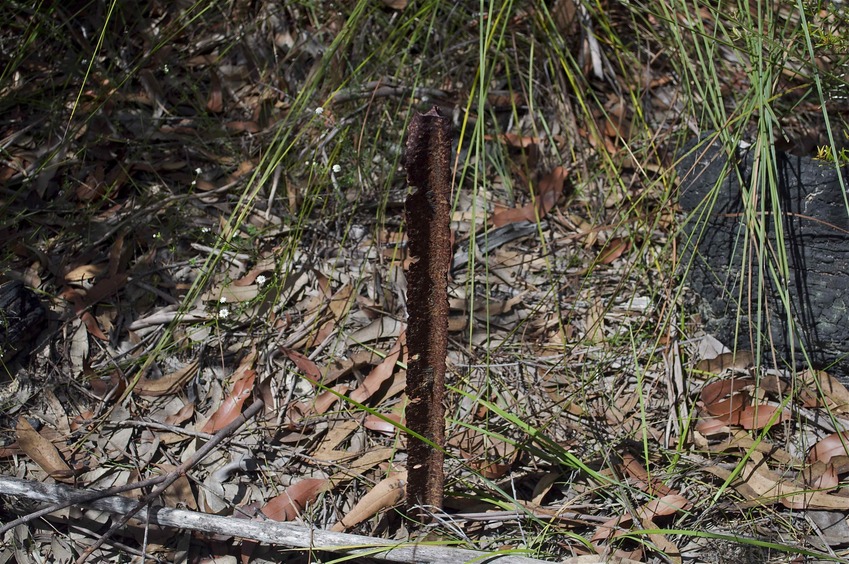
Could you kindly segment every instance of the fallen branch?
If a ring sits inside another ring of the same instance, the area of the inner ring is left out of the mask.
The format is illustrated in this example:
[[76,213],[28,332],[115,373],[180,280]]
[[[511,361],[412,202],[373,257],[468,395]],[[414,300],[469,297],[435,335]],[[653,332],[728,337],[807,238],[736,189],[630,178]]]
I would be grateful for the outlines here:
[[155,485],[160,486],[139,502],[139,510],[148,498],[152,499],[167,488],[182,475],[195,465],[214,449],[222,440],[230,435],[262,408],[263,404],[262,400],[257,400],[250,406],[236,419],[227,426],[218,431],[209,441],[200,448],[187,460],[172,472],[145,480],[103,490],[79,490],[68,488],[65,495],[57,498],[52,505],[5,524],[0,529],[0,538],[8,531],[17,526],[73,505],[85,505],[116,494]]
[[230,423],[219,430],[210,441],[197,450],[190,458],[166,475],[161,484],[140,500],[116,522],[90,546],[83,552],[77,560],[77,564],[81,564],[115,532],[123,526],[140,511],[151,503],[178,479],[183,476],[196,464],[208,454],[225,438],[234,433],[248,420],[261,410],[264,404],[262,400],[256,399],[246,410]]
[[[211,515],[197,512],[159,507],[148,507],[134,517],[135,521],[173,528],[241,538],[268,544],[317,551],[339,552],[352,555],[361,555],[376,559],[393,562],[441,563],[446,562],[482,562],[502,564],[543,564],[544,561],[515,555],[500,555],[430,544],[396,543],[365,536],[331,532],[296,524],[271,521],[252,521],[240,518]],[[83,503],[65,502],[81,498],[80,494],[91,495],[103,492],[84,492],[65,485],[51,484],[0,476],[0,495],[24,498],[53,505],[78,505],[119,515],[129,514],[137,505],[136,500],[118,496],[92,498]]]

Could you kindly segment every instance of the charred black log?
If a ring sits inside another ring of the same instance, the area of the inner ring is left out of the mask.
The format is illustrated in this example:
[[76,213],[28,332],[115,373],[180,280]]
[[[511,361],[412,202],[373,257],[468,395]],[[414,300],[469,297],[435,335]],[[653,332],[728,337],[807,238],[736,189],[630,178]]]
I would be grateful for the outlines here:
[[[728,346],[754,351],[759,338],[765,361],[775,352],[779,364],[807,367],[804,348],[812,365],[849,380],[849,212],[834,164],[776,151],[774,166],[777,194],[772,194],[768,186],[753,185],[755,154],[743,148],[728,152],[717,142],[706,144],[694,142],[685,148],[677,169],[680,180],[680,205],[689,215],[682,239],[687,283],[699,298],[706,329]],[[782,244],[786,255],[788,275],[782,274],[779,249]],[[849,181],[849,170],[841,169],[844,182]],[[744,197],[756,205],[744,206]],[[789,300],[784,302],[781,294],[784,289]],[[760,238],[751,234],[762,229]]]
[[36,339],[46,326],[46,311],[35,293],[19,281],[10,281],[0,285],[0,357],[3,367],[0,373],[9,372],[11,364],[15,361],[20,360],[31,352],[36,344]]

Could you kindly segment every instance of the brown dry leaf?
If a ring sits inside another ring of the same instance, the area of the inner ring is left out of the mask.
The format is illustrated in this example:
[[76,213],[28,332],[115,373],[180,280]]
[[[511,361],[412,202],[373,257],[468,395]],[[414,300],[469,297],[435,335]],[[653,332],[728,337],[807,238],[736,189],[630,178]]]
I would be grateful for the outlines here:
[[92,394],[99,399],[104,399],[111,394],[114,399],[122,395],[126,388],[127,382],[118,371],[114,371],[109,374],[108,379],[103,378],[93,375],[93,377],[87,378]]
[[494,137],[490,135],[484,135],[485,140],[497,139],[512,147],[521,148],[526,148],[532,145],[542,144],[545,140],[540,137],[527,136],[507,132],[509,133],[500,134]]
[[281,347],[281,351],[299,368],[313,385],[321,381],[321,371],[318,366],[314,362],[304,355],[289,348]]
[[345,342],[345,346],[348,347],[358,344],[365,344],[383,338],[394,337],[398,337],[403,329],[405,328],[405,324],[392,317],[385,316],[356,331],[348,336]]
[[704,386],[700,394],[700,398],[706,407],[711,405],[723,399],[727,396],[744,389],[755,385],[754,379],[750,378],[728,378],[713,382]]
[[[226,128],[234,132],[239,132],[258,133],[261,129],[259,125],[254,121],[240,121],[232,121],[225,124]],[[192,131],[191,133],[197,134]]]
[[177,426],[190,419],[194,414],[195,405],[192,403],[185,403],[182,408],[172,415],[167,416],[164,421],[165,424]]
[[383,509],[394,506],[404,498],[407,475],[407,471],[403,471],[392,474],[378,483],[375,487],[363,496],[351,510],[338,522],[330,529],[334,532],[341,532],[360,523],[376,514]]
[[731,436],[721,443],[709,446],[709,451],[719,453],[728,451],[751,452],[757,452],[772,459],[783,466],[797,466],[803,464],[800,460],[783,449],[779,448],[765,440],[755,440],[750,434],[740,429],[731,430],[726,427],[725,432]]
[[337,487],[363,475],[367,471],[380,464],[387,461],[395,455],[396,449],[389,447],[370,450],[361,456],[343,466],[343,469],[332,475],[329,479],[333,487]]
[[253,284],[259,275],[265,272],[274,272],[276,260],[273,254],[265,254],[250,271],[240,278],[234,281],[233,282],[233,286],[241,287]]
[[[757,465],[753,462],[749,462],[740,477],[731,486],[747,499],[765,504],[780,503],[789,509],[806,509],[849,510],[849,498],[833,495],[819,491],[814,491],[794,481],[785,479],[761,465]],[[730,471],[725,469],[713,466],[704,469],[724,479],[730,477]]]
[[799,375],[804,387],[800,392],[800,399],[805,407],[829,407],[832,411],[839,412],[849,411],[849,390],[840,382],[826,372],[808,369]]
[[54,445],[35,430],[24,417],[20,417],[17,424],[16,431],[17,444],[23,452],[53,479],[65,482],[73,482],[73,472]]
[[447,444],[459,449],[463,458],[469,465],[487,479],[496,479],[505,475],[511,468],[518,455],[518,451],[515,446],[492,435],[475,428],[465,427],[447,441]]
[[548,472],[538,479],[533,490],[531,504],[536,507],[542,509],[543,498],[548,494],[556,483],[560,480],[561,476],[558,472]]
[[353,295],[353,287],[349,284],[345,284],[336,292],[331,297],[328,305],[333,314],[335,319],[338,321],[343,319],[354,302]]
[[314,500],[323,492],[328,490],[330,486],[329,480],[325,478],[305,478],[289,486],[284,492],[268,501],[261,509],[262,513],[270,519],[277,521],[290,521],[296,518],[309,502]]
[[406,346],[406,332],[402,331],[395,343],[383,361],[373,368],[369,374],[358,387],[349,394],[350,398],[358,403],[362,403],[369,399],[383,384],[387,379],[391,377],[401,354],[402,348]]
[[521,207],[508,209],[494,213],[490,218],[494,226],[498,227],[520,221],[528,221],[535,222],[537,218],[542,219],[554,206],[562,194],[568,172],[564,167],[558,166],[539,182],[538,194],[535,200]]
[[660,495],[664,496],[676,493],[658,479],[650,477],[644,465],[637,460],[633,455],[626,453],[622,455],[622,466],[624,471],[635,481],[635,485],[643,491],[653,496]]
[[628,109],[624,100],[620,97],[614,94],[609,94],[605,107],[607,111],[607,119],[604,120],[605,132],[607,136],[613,139],[620,137],[624,140],[628,140],[630,134],[631,126],[630,120],[628,117]]
[[[778,406],[767,404],[762,404],[758,405],[748,405],[739,413],[739,423],[743,428],[748,430],[755,429],[762,429],[771,423],[776,424],[791,419],[791,414],[788,409],[783,409]],[[780,414],[776,417],[773,415],[780,410]]]
[[[184,506],[196,512],[198,507],[192,488],[192,486],[187,476],[183,474],[161,494],[166,507],[177,507]],[[173,465],[164,463],[159,465],[160,470],[164,473],[169,473],[175,470],[177,467]]]
[[711,359],[703,359],[698,362],[696,366],[696,371],[719,374],[726,370],[734,370],[744,372],[754,365],[754,357],[752,353],[748,351],[737,351],[737,354],[731,352],[723,353]]
[[85,294],[80,303],[74,302],[77,308],[86,309],[114,295],[125,286],[129,278],[128,273],[122,273],[114,276],[100,280],[84,293]]
[[226,398],[219,408],[205,425],[202,430],[207,433],[212,433],[216,432],[236,419],[241,413],[242,406],[246,400],[252,393],[256,374],[252,369],[245,377],[234,383],[230,396]]
[[[679,495],[667,495],[661,498],[656,499],[644,505],[637,510],[643,529],[651,530],[660,528],[655,523],[654,518],[673,514],[691,507],[690,501]],[[682,560],[678,547],[663,534],[649,533],[649,537],[662,553],[666,555],[673,564],[680,564]]]
[[166,375],[161,378],[153,380],[146,377],[141,377],[133,390],[137,395],[157,397],[174,394],[180,391],[185,384],[187,382],[196,375],[199,367],[199,361],[194,361],[182,368]]
[[602,264],[610,264],[623,255],[626,251],[630,249],[631,245],[629,240],[622,238],[614,238],[609,240],[598,255],[597,263]]
[[240,415],[244,403],[253,391],[256,376],[256,372],[252,368],[256,359],[257,354],[255,346],[247,356],[243,359],[233,375],[233,386],[230,394],[203,427],[202,431],[208,433],[214,433],[232,422]]
[[324,391],[317,395],[311,406],[303,415],[304,416],[315,413],[316,414],[323,414],[327,412],[339,399],[339,395],[344,395],[350,391],[348,384],[338,384]]
[[238,303],[248,301],[254,298],[259,294],[260,286],[255,284],[240,286],[233,284],[226,285],[228,286],[219,285],[210,289],[201,296],[201,300],[209,302],[221,302],[221,301]]
[[[311,348],[319,345],[338,329],[338,321],[342,321],[352,304],[356,301],[352,298],[353,290],[351,285],[345,283],[336,293],[329,297],[328,306],[332,314],[332,318],[322,323],[317,331],[312,332],[305,344],[305,348]],[[319,282],[325,294],[329,293],[329,287],[325,278],[321,277]]]
[[800,473],[800,478],[807,487],[813,490],[822,490],[824,491],[831,490],[838,486],[839,482],[838,472],[834,464],[817,461],[804,468]]
[[654,520],[657,517],[662,516],[671,515],[680,511],[689,509],[692,505],[686,497],[676,494],[669,494],[653,500],[638,508],[637,511],[641,518]]
[[596,296],[592,296],[592,302],[587,309],[584,321],[585,329],[586,333],[585,338],[592,343],[602,343],[604,340],[604,305],[601,299]]
[[565,181],[568,175],[568,169],[558,166],[553,169],[552,172],[545,176],[539,183],[539,192],[540,218],[546,215],[555,205],[563,192]]
[[721,420],[725,423],[735,425],[740,423],[740,419],[741,413],[749,403],[749,395],[745,392],[731,394],[729,398],[709,404],[705,406],[707,412]]
[[408,0],[381,0],[384,5],[391,9],[398,10],[402,10],[408,6]]
[[337,446],[343,442],[352,433],[358,429],[360,425],[357,421],[350,420],[343,421],[331,427],[316,449],[312,456],[315,460],[332,461],[350,459],[357,456],[357,454],[341,450],[335,450]]
[[216,72],[210,72],[210,82],[211,90],[207,101],[206,108],[210,113],[220,113],[224,110],[223,95],[221,81]]
[[84,282],[93,279],[107,271],[107,265],[102,265],[86,264],[75,268],[66,273],[64,277],[65,281],[71,284]]
[[555,0],[551,8],[551,13],[557,28],[560,32],[562,37],[568,37],[573,36],[579,32],[579,20],[577,16],[578,10],[576,0]]
[[80,318],[88,333],[89,334],[102,341],[108,341],[108,337],[102,332],[95,318],[90,311],[84,311],[80,314]]
[[[637,508],[638,518],[650,521],[657,517],[671,515],[679,511],[689,509],[692,505],[687,498],[676,494],[671,494],[653,500]],[[596,543],[622,534],[625,527],[630,527],[634,519],[629,513],[611,519],[600,525],[592,537],[591,542]]]
[[369,430],[389,436],[393,436],[397,434],[399,430],[398,426],[402,424],[402,419],[400,415],[396,414],[386,414],[384,417],[395,422],[396,424],[389,422],[382,418],[372,415],[367,416],[363,422],[364,427]]
[[352,370],[362,368],[368,365],[374,364],[382,362],[383,358],[374,350],[358,350],[348,357],[343,359],[333,360],[329,366],[323,381],[324,384],[329,384],[344,376],[348,375]]
[[808,462],[816,462],[818,461],[826,463],[836,456],[846,456],[849,452],[849,431],[845,431],[840,433],[833,433],[827,436],[815,444],[811,449],[808,455]]
[[727,434],[730,430],[727,423],[725,423],[722,419],[714,417],[704,417],[698,419],[695,430],[705,436],[711,436],[719,434]]

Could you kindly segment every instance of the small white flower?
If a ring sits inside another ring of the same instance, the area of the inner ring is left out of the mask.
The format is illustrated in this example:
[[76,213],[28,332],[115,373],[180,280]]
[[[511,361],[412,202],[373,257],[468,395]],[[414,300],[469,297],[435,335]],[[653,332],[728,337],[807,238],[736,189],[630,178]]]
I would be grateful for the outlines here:
[[199,167],[195,169],[195,173],[198,175],[200,175],[202,173],[202,169]]
[[338,164],[334,164],[332,167],[332,171],[337,174],[341,172],[342,171],[342,167]]
[[226,296],[221,296],[219,300],[220,304],[221,302],[222,304],[227,302],[227,300]]
[[218,313],[218,317],[221,319],[226,319],[229,315],[229,309],[225,308],[221,308]]
[[191,184],[192,186],[196,186],[197,182],[196,180],[192,180]]
[[208,233],[210,232],[210,228],[208,227],[202,227],[201,232],[204,233]]
[[162,69],[164,74],[169,74],[170,70],[167,64],[165,66],[164,64]]
[[324,111],[324,108],[322,107],[316,107],[314,111],[316,115],[322,115]]
[[267,280],[267,278],[263,275],[258,275],[256,279],[256,283],[260,286],[264,285]]

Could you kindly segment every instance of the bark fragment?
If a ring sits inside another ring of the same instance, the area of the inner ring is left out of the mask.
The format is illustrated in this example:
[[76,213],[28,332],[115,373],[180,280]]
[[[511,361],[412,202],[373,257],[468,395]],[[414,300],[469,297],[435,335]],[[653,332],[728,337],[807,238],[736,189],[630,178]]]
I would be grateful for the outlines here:
[[406,219],[410,254],[414,258],[408,273],[408,320],[407,337],[409,352],[407,375],[407,390],[406,423],[412,434],[408,438],[408,477],[407,492],[408,514],[420,521],[428,521],[433,509],[442,508],[444,480],[445,379],[449,313],[447,287],[451,256],[449,221],[451,190],[450,156],[451,148],[450,121],[433,108],[425,114],[415,114],[408,131],[406,166],[408,184],[416,190],[406,200]]

